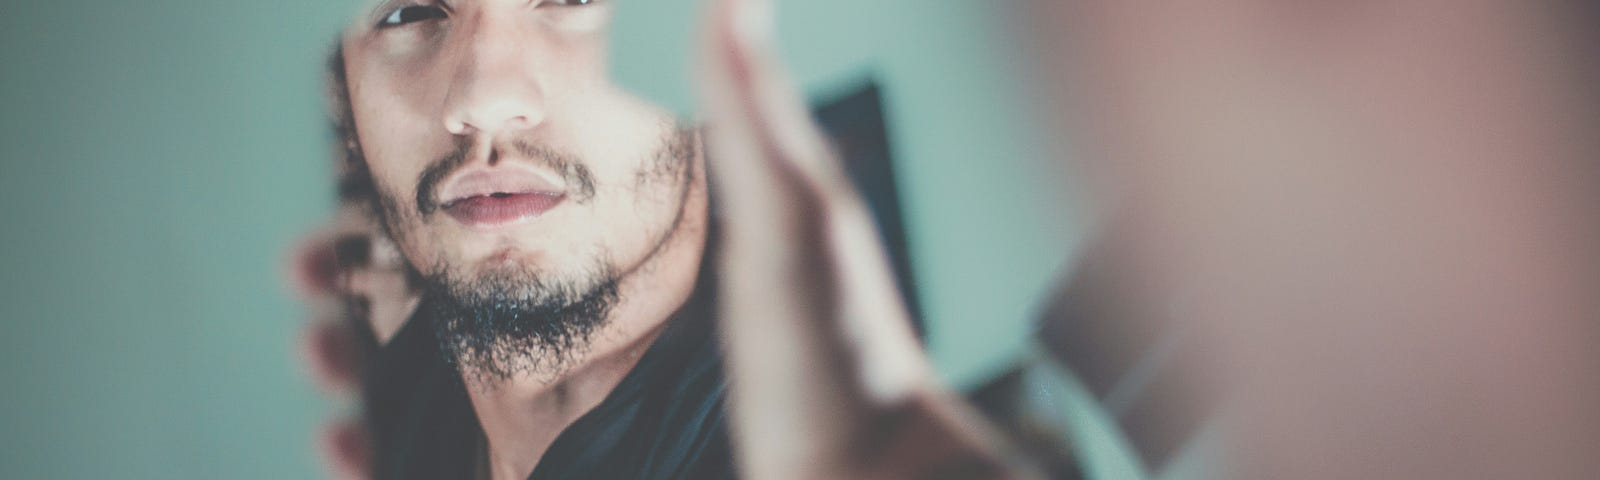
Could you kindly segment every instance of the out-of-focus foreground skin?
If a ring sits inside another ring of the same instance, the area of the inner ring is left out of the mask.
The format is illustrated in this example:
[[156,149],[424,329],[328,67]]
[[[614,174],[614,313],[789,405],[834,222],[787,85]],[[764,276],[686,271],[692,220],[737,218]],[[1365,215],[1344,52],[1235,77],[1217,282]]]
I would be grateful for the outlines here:
[[702,34],[700,91],[715,186],[724,203],[725,224],[720,265],[722,327],[730,388],[730,410],[741,472],[748,478],[773,479],[870,478],[1024,478],[1036,475],[1024,462],[1011,458],[999,435],[955,395],[936,381],[911,329],[867,210],[808,114],[772,45],[773,7],[768,0],[712,0]]
[[1226,392],[1228,462],[1239,478],[1595,478],[1600,463],[1600,252],[1600,190],[1594,9],[1575,2],[1509,0],[1345,2],[1035,0],[1025,14],[1061,124],[1079,144],[1077,169],[1092,176],[1106,220],[1102,243],[1117,244],[1100,260],[1143,289],[1116,296],[1192,326]]

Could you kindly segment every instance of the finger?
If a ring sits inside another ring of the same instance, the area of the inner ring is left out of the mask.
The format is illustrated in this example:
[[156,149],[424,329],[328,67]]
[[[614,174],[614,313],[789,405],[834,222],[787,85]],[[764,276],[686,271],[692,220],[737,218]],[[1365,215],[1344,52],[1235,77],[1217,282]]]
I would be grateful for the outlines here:
[[298,344],[298,354],[314,383],[325,392],[332,394],[344,394],[353,389],[359,378],[357,362],[359,344],[348,319],[351,314],[360,314],[360,309],[351,309],[358,303],[345,286],[349,276],[346,272],[350,254],[341,247],[341,224],[336,224],[309,235],[292,249],[289,260],[291,284],[306,306],[311,320],[304,328]]
[[[771,46],[771,3],[763,0],[720,0],[713,2],[704,48],[706,66],[701,85],[716,186],[728,215],[722,255],[723,329],[732,386],[732,410],[745,473],[758,478],[851,478],[874,473],[944,471],[942,460],[957,460],[960,465],[1021,471],[1013,462],[1003,468],[993,430],[934,381],[910,326],[869,213],[832,155]],[[918,456],[892,452],[940,452]]]
[[835,165],[817,128],[810,121],[806,108],[781,65],[770,53],[770,1],[713,1],[710,26],[706,31],[701,95],[710,130],[708,135],[719,193],[741,201],[725,203],[735,234],[778,233],[772,229],[794,221],[794,216],[817,207],[825,198],[799,198],[835,188],[848,188],[841,176],[826,171]]
[[748,37],[756,34],[742,29],[770,28],[747,23],[767,21],[744,9],[771,6],[720,0],[711,3],[705,32],[701,89],[713,182],[726,213],[721,300],[732,390],[731,406],[745,472],[753,477],[780,478],[791,475],[825,477],[835,472],[828,466],[843,456],[840,446],[849,443],[848,425],[862,420],[860,404],[839,337],[818,326],[833,310],[834,292],[827,288],[827,262],[800,262],[800,258],[820,259],[826,255],[816,222],[817,205],[786,159],[776,157],[797,152],[780,150],[758,124],[751,81]]
[[342,288],[350,297],[348,303],[353,308],[348,312],[355,317],[355,323],[370,328],[374,338],[380,345],[384,344],[399,331],[414,310],[419,298],[405,264],[398,250],[386,236],[367,231],[360,231],[344,236],[337,242],[340,264],[344,270]]
[[359,377],[355,363],[357,346],[347,324],[344,320],[351,313],[346,303],[349,297],[343,293],[343,282],[337,245],[338,234],[335,227],[328,227],[309,235],[292,249],[289,258],[289,278],[292,287],[308,310],[307,314],[311,320],[304,328],[298,344],[298,355],[314,383],[326,393],[343,394],[352,389]]
[[356,419],[345,419],[331,422],[324,425],[319,433],[318,449],[324,465],[331,478],[342,480],[367,480],[372,478],[370,435],[361,422]]
[[300,356],[314,382],[326,393],[337,395],[351,394],[360,385],[360,348],[357,336],[348,324],[334,321],[318,321],[308,325],[305,329],[300,342]]
[[733,408],[748,472],[757,477],[842,474],[852,448],[879,407],[901,400],[930,383],[869,218],[770,46],[770,4],[764,1],[719,0],[712,3],[705,37],[702,94],[714,181],[727,217],[722,257],[724,330],[733,385]]
[[[737,256],[742,271],[729,277],[754,276],[737,282],[744,287],[763,283],[774,291],[810,295],[795,306],[797,313],[824,330],[811,332],[856,343],[858,365],[866,387],[882,400],[907,391],[922,378],[923,362],[870,216],[815,125],[771,44],[771,3],[764,0],[727,0],[714,3],[705,51],[707,55],[703,94],[717,174],[714,178],[729,210],[730,253]],[[752,315],[770,304],[751,300]],[[817,321],[823,319],[853,318],[861,321]]]
[[291,249],[287,257],[288,271],[287,276],[291,291],[295,292],[302,300],[313,301],[324,299],[337,293],[338,285],[338,265],[333,243],[335,233],[332,228],[323,228],[306,236]]

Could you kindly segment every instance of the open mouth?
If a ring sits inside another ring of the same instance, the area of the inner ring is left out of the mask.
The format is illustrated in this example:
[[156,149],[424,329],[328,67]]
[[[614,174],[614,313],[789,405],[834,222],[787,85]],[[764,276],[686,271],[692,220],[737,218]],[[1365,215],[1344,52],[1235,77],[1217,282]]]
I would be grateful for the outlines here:
[[440,210],[459,222],[470,227],[489,228],[518,222],[537,217],[558,206],[566,199],[565,189],[560,184],[534,169],[514,168],[482,168],[465,171],[446,182],[438,197],[444,200],[438,204]]
[[496,192],[459,198],[444,203],[441,208],[453,218],[467,225],[489,227],[513,223],[524,219],[537,217],[556,207],[565,199],[565,195],[558,193],[533,191],[516,193],[510,192]]

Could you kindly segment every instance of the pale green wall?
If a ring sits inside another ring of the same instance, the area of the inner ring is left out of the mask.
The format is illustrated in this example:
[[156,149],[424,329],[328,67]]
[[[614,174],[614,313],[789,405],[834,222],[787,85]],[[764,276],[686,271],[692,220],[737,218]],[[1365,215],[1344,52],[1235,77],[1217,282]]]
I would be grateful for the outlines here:
[[[4,270],[0,316],[0,478],[310,478],[317,471],[309,437],[329,406],[302,378],[292,354],[301,313],[283,287],[280,257],[289,242],[314,224],[331,203],[320,89],[321,57],[353,1],[50,0],[7,3],[0,24],[0,257]],[[1018,337],[1038,292],[1077,239],[1065,197],[1028,131],[1024,94],[1008,70],[1016,65],[993,2],[887,0],[863,1],[785,1],[783,37],[797,71],[814,92],[874,73],[885,84],[924,304],[931,319],[931,345],[941,370],[956,381],[971,381],[1003,359]],[[691,104],[683,65],[695,7],[685,0],[625,0],[617,70],[627,83],[680,110]]]

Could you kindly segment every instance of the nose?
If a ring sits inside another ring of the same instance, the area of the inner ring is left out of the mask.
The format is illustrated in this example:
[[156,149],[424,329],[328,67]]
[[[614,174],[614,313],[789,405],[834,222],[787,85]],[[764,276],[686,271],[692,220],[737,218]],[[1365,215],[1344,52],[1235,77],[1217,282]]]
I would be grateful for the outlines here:
[[545,105],[538,74],[537,38],[525,38],[513,27],[496,25],[492,17],[484,15],[460,32],[453,49],[457,59],[444,106],[443,125],[453,135],[480,135],[493,136],[506,132],[536,128],[544,121]]

